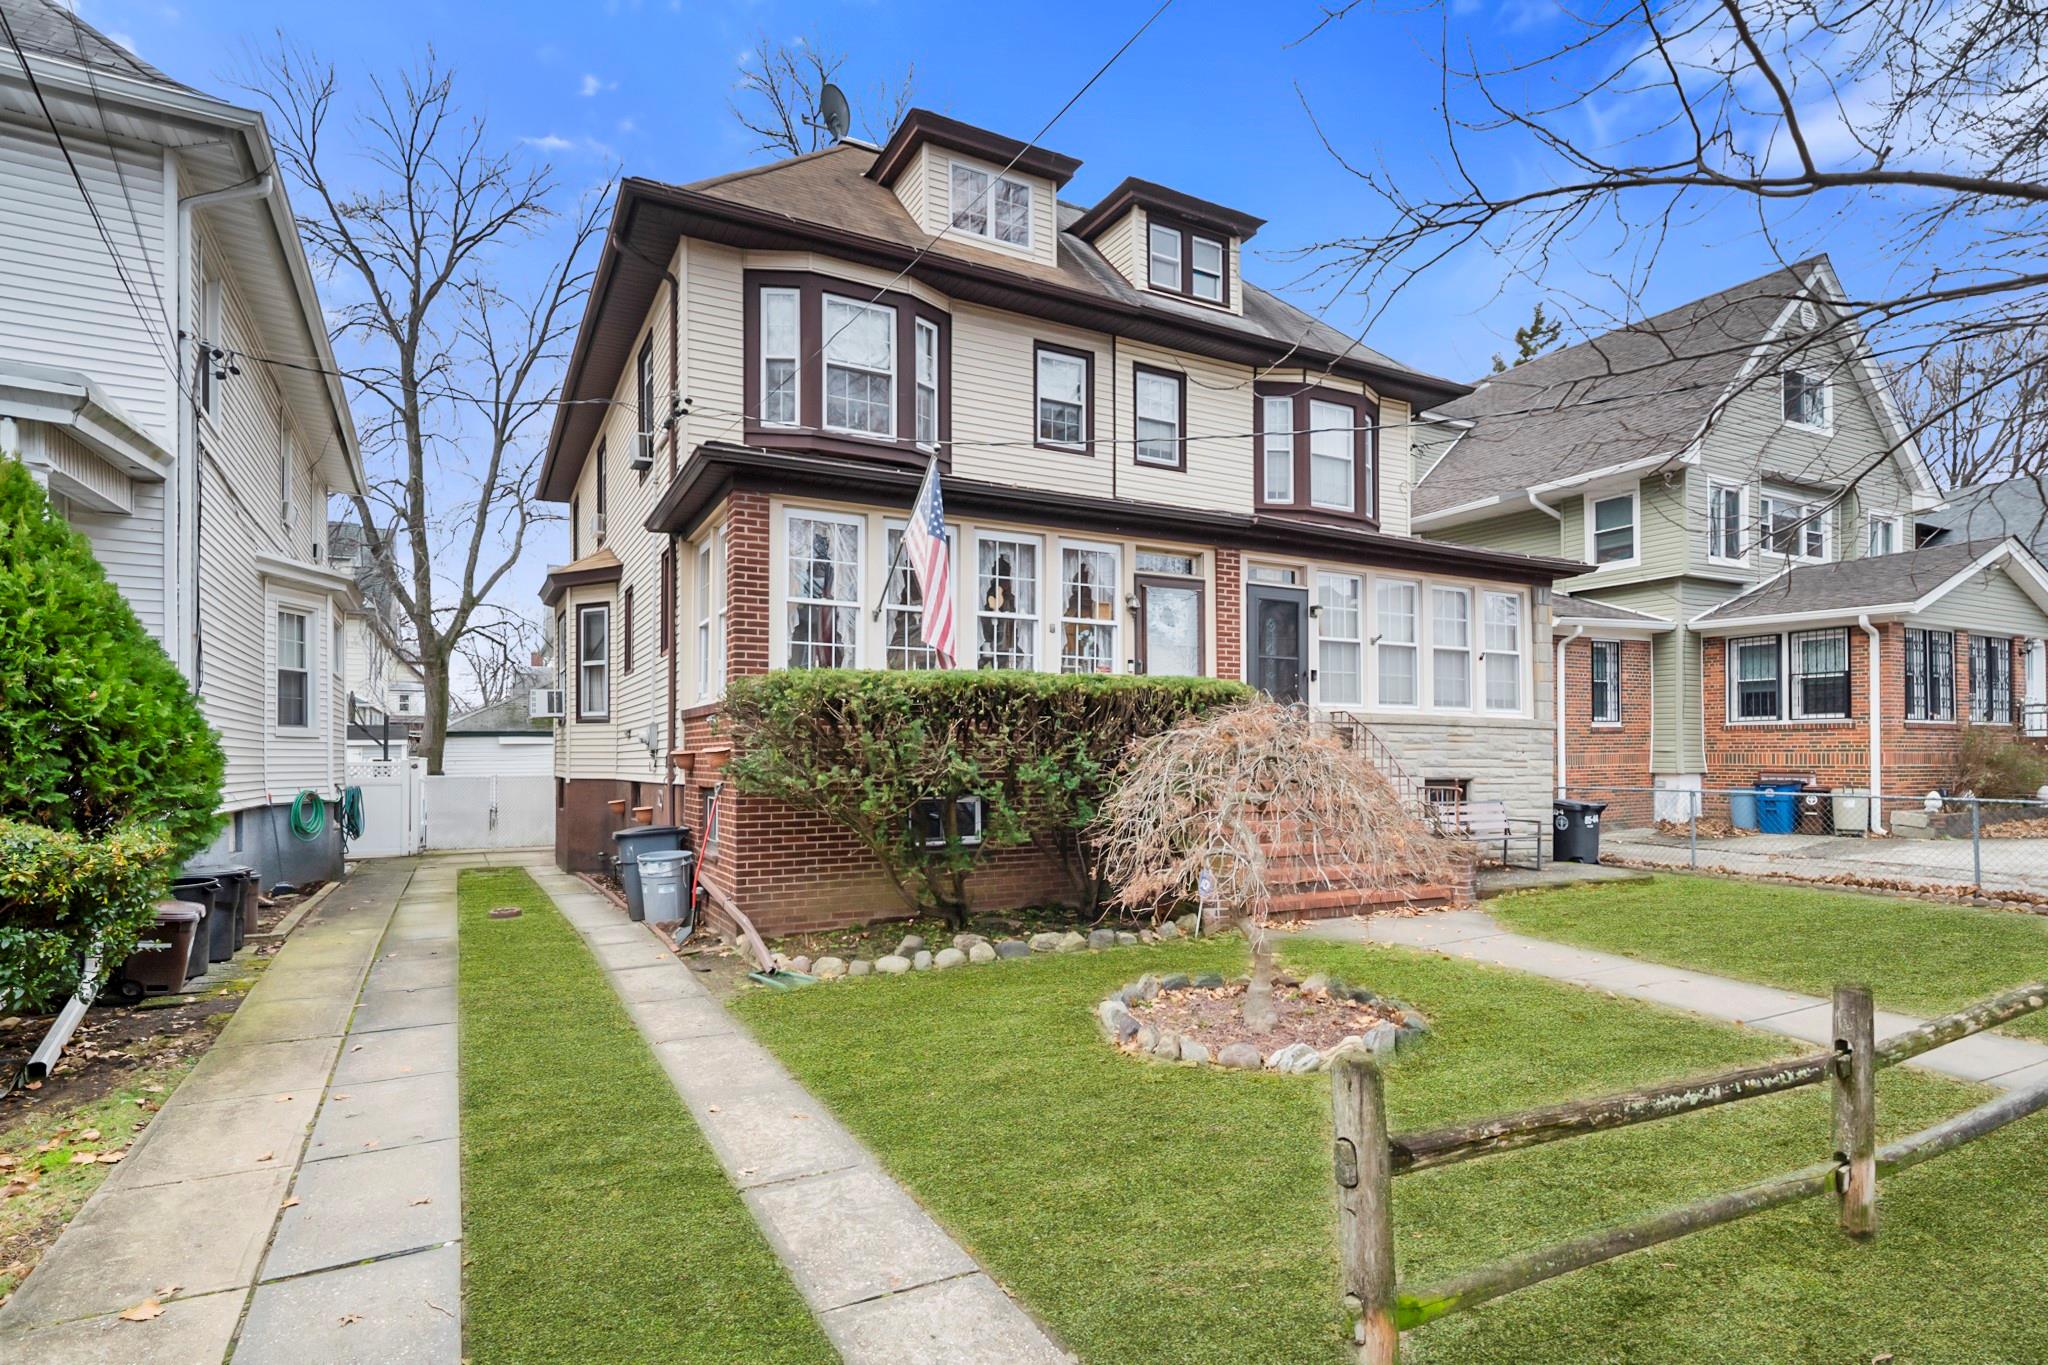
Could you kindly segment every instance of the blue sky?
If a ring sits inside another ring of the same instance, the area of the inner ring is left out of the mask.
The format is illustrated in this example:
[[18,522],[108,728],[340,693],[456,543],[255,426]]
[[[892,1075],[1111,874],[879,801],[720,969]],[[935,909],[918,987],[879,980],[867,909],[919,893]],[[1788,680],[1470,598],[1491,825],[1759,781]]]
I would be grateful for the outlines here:
[[[763,32],[783,41],[808,32],[852,54],[847,83],[856,99],[879,77],[915,63],[917,103],[1020,137],[1029,137],[1154,8],[1155,0],[1021,6],[949,3],[743,3],[738,0],[620,0],[588,4],[369,0],[283,9],[193,0],[80,0],[85,16],[185,82],[237,99],[231,85],[277,28],[339,67],[345,94],[432,44],[499,136],[549,156],[570,187],[596,183],[615,162],[631,174],[683,181],[761,161],[726,109],[739,60]],[[1291,250],[1358,230],[1378,212],[1377,202],[1316,140],[1302,97],[1345,155],[1417,184],[1436,176],[1439,12],[1394,5],[1359,12],[1299,45],[1319,12],[1315,0],[1179,0],[1044,140],[1085,163],[1065,196],[1090,203],[1127,173],[1166,183],[1267,219],[1245,262],[1252,279],[1286,293],[1303,269]],[[1367,341],[1410,364],[1462,379],[1482,374],[1539,297],[1569,295],[1620,307],[1601,275],[1631,244],[1608,237],[1553,265],[1540,288],[1475,250],[1423,277],[1374,322]],[[1732,208],[1683,225],[1647,290],[1651,309],[1665,307],[1771,268],[1776,258],[1751,221]],[[1568,32],[1549,0],[1452,0],[1452,32],[1508,55],[1545,52]],[[1881,244],[1858,236],[1853,222],[1820,225],[1848,285],[1881,269]],[[546,561],[565,557],[560,535],[547,537],[509,589],[523,606]],[[1361,325],[1362,303],[1341,298],[1326,317],[1348,331]],[[1507,176],[1522,172],[1504,159],[1485,167]],[[1328,299],[1291,295],[1314,310]]]

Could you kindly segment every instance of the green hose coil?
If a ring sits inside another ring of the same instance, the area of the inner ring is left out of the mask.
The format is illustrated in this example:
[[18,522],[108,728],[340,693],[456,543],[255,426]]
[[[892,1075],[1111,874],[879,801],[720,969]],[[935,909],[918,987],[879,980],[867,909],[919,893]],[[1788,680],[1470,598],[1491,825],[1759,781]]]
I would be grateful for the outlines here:
[[363,833],[364,823],[363,793],[361,786],[351,785],[344,789],[340,813],[340,822],[344,835],[350,839],[359,839]]
[[290,828],[293,835],[301,841],[311,842],[319,838],[326,828],[326,814],[325,803],[319,794],[311,789],[305,789],[292,801],[290,817]]

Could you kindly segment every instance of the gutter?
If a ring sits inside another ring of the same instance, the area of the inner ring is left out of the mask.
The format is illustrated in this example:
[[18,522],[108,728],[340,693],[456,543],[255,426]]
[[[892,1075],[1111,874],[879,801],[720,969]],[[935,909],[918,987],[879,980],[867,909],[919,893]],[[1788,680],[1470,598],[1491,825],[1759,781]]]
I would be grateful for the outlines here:
[[1869,703],[1869,743],[1870,797],[1868,809],[1868,825],[1871,833],[1886,834],[1883,817],[1881,792],[1882,756],[1880,634],[1866,613],[1858,616],[1857,624],[1869,640],[1868,679]]
[[1556,693],[1556,767],[1555,780],[1556,794],[1560,799],[1567,795],[1566,687],[1565,682],[1566,650],[1568,645],[1584,635],[1586,628],[1582,623],[1576,627],[1570,636],[1560,639],[1557,644],[1555,689]]

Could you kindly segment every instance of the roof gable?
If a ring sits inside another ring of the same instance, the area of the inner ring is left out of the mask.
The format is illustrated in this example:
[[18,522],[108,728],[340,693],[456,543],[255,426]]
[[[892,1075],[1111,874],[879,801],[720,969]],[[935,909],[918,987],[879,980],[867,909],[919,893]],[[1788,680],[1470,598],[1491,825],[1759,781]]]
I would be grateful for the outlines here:
[[2017,540],[2006,538],[1948,543],[1895,554],[1792,567],[1693,619],[1692,626],[1703,629],[1773,625],[1860,615],[1897,616],[1924,613],[1980,574],[2003,570],[2042,609],[2048,612],[2048,569]]

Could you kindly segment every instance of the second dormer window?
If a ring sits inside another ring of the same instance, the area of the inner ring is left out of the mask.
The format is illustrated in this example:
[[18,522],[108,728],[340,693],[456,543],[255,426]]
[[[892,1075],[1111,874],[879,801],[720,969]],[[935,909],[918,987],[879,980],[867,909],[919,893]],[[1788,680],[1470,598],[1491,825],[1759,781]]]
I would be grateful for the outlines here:
[[1211,303],[1228,304],[1227,244],[1221,238],[1156,218],[1147,223],[1147,281],[1153,290],[1178,294]]
[[951,166],[952,227],[959,231],[1029,250],[1031,243],[1032,192],[1031,184],[956,161]]

